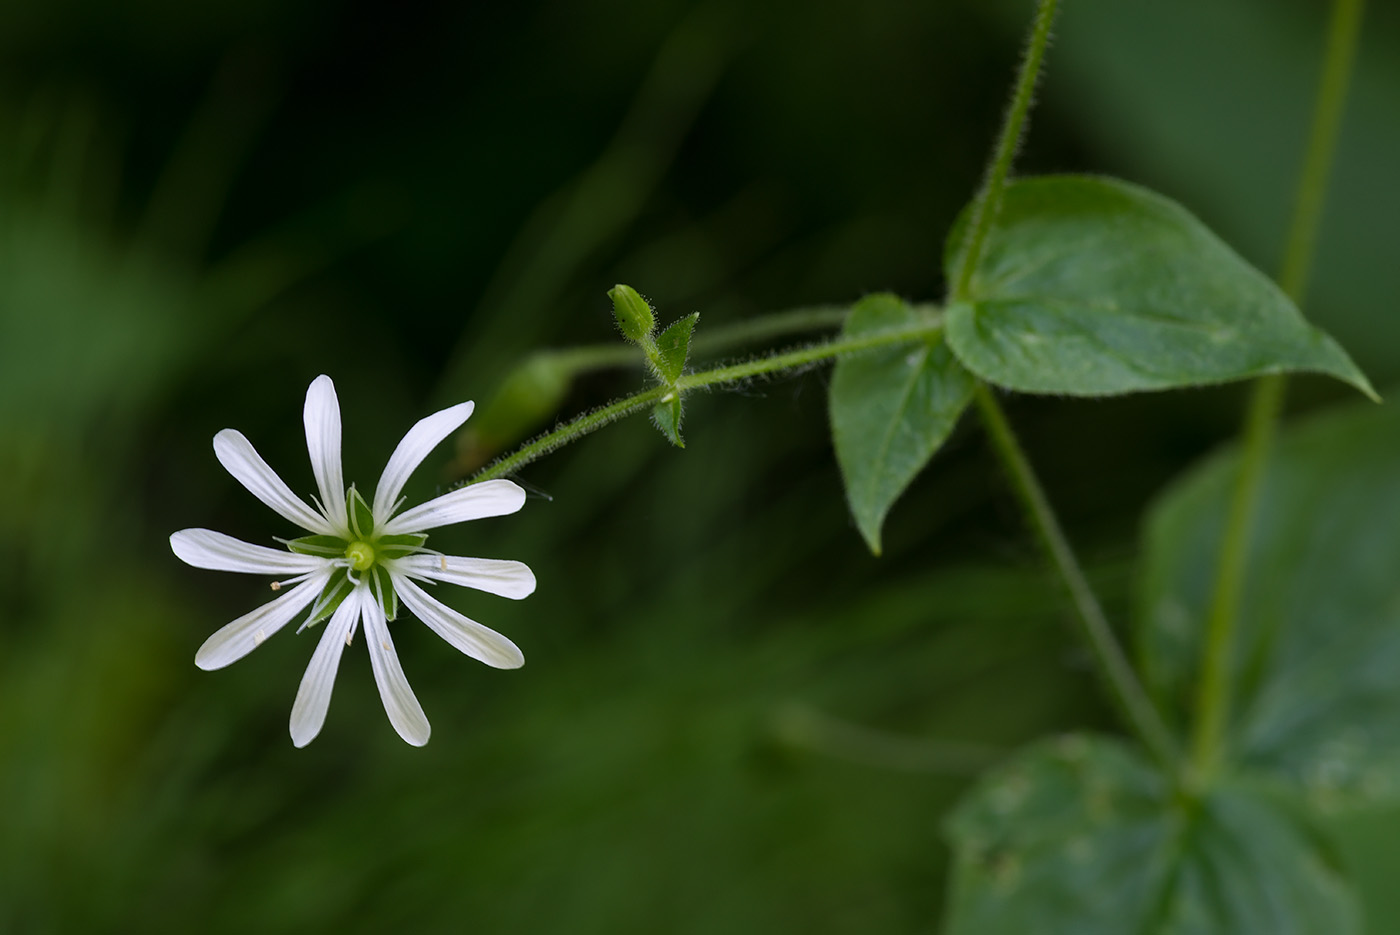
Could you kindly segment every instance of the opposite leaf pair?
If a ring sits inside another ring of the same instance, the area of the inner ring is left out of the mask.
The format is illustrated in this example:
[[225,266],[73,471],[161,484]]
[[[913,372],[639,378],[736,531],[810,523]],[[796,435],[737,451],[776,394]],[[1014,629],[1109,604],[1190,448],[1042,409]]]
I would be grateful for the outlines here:
[[[1332,375],[1375,397],[1365,377],[1334,340],[1308,324],[1287,295],[1179,205],[1137,186],[1106,178],[1066,176],[1028,179],[1009,184],[964,296],[945,308],[942,333],[923,344],[845,358],[836,364],[829,401],[833,438],[853,515],[872,552],[880,553],[880,529],[891,506],[950,433],[970,399],[974,378],[1014,391],[1081,396],[1104,396],[1240,380],[1270,373],[1309,371]],[[910,306],[891,295],[874,295],[857,302],[845,326],[846,335],[916,323],[936,313],[930,309]],[[950,275],[960,265],[966,213],[950,235],[945,265]]]

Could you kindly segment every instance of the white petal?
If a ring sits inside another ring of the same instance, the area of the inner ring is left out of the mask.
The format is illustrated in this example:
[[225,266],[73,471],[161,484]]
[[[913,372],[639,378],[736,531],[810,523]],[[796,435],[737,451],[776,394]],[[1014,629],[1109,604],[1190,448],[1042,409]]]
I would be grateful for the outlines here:
[[406,606],[438,635],[460,651],[480,661],[497,668],[517,668],[524,664],[523,655],[516,645],[504,636],[466,617],[431,597],[409,579],[401,575],[393,575],[395,590]]
[[364,601],[364,626],[374,675],[385,710],[394,728],[405,741],[415,746],[422,746],[429,741],[430,725],[406,678],[394,648],[383,610],[375,599],[370,598]]
[[536,587],[536,579],[530,568],[523,563],[516,561],[447,556],[420,553],[392,561],[395,570],[414,576],[479,590],[513,599],[521,599],[533,593]]
[[319,534],[337,534],[338,530],[330,525],[327,520],[300,500],[259,455],[245,436],[233,429],[224,429],[213,438],[216,457],[229,473],[256,497],[283,517],[311,532]]
[[253,574],[292,575],[315,571],[328,565],[329,559],[250,544],[215,531],[195,528],[182,530],[171,535],[170,542],[174,554],[186,563],[195,567],[213,570]]
[[410,475],[436,446],[465,422],[473,412],[474,402],[467,401],[437,412],[417,422],[402,439],[388,461],[376,487],[372,508],[376,526],[386,521]]
[[325,573],[315,575],[284,594],[226,625],[209,637],[196,653],[195,662],[200,669],[213,670],[229,665],[246,655],[279,630],[311,603],[329,579],[330,573],[328,568]]
[[295,746],[304,747],[315,738],[322,728],[328,708],[340,660],[360,613],[365,593],[363,588],[357,588],[346,597],[331,616],[301,681],[290,716],[290,734]]
[[346,502],[342,468],[341,446],[342,429],[340,408],[332,379],[322,374],[314,380],[308,389],[304,409],[304,423],[310,460],[323,505],[328,516],[335,525],[346,524]]
[[391,519],[384,527],[385,534],[414,533],[443,526],[481,518],[504,515],[518,511],[524,504],[526,497],[524,490],[509,480],[498,479],[462,487],[406,511]]

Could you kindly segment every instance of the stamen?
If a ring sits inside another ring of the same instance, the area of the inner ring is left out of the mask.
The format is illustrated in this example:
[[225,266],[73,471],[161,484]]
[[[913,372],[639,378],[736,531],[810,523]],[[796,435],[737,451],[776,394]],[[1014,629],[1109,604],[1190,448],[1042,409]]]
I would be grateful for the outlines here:
[[269,586],[274,592],[278,591],[287,586],[300,583],[306,580],[312,576],[313,572],[308,572],[290,578],[272,581]]

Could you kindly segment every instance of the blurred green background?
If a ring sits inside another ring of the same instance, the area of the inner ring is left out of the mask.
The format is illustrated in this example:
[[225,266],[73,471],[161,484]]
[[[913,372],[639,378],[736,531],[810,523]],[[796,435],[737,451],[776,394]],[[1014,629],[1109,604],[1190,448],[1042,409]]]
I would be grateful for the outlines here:
[[[690,400],[685,451],[672,450],[642,419],[610,428],[522,473],[535,495],[520,514],[434,534],[445,551],[527,561],[541,585],[524,603],[461,592],[454,605],[517,640],[529,665],[512,673],[466,661],[406,617],[395,641],[435,730],[428,748],[407,748],[387,725],[363,654],[348,653],[325,731],[306,751],[291,748],[286,717],[314,637],[287,632],[227,671],[200,673],[191,658],[207,634],[268,596],[260,580],[185,568],[168,551],[171,530],[203,525],[264,543],[287,528],[218,468],[209,441],[221,427],[241,428],[297,491],[311,490],[299,409],[309,379],[330,373],[345,409],[347,477],[369,486],[403,431],[426,412],[466,397],[483,404],[531,350],[613,340],[605,289],[624,280],[653,298],[664,320],[700,310],[700,332],[753,315],[889,289],[923,301],[940,296],[940,237],[976,184],[1016,59],[1029,2],[638,2],[395,5],[344,0],[14,1],[0,6],[0,795],[0,932],[436,931],[623,933],[936,931],[946,859],[938,824],[980,765],[1047,731],[1114,725],[974,425],[965,425],[892,514],[883,559],[869,557],[847,516],[825,426],[824,371]],[[1276,264],[1307,123],[1325,6],[1320,0],[1077,0],[1066,5],[1020,170],[1111,172],[1180,199],[1266,271]],[[1227,388],[1102,402],[1015,399],[1011,412],[1118,620],[1126,619],[1140,510],[1170,477],[1234,431],[1241,395]],[[1400,378],[1400,185],[1400,8],[1372,2],[1308,308],[1383,386]],[[1370,816],[1338,827],[1378,933],[1395,923],[1398,817]],[[640,371],[594,372],[567,389],[560,416],[638,388]],[[430,496],[452,477],[447,443],[410,483],[409,498]],[[1344,388],[1302,378],[1291,389],[1297,411],[1346,397]]]

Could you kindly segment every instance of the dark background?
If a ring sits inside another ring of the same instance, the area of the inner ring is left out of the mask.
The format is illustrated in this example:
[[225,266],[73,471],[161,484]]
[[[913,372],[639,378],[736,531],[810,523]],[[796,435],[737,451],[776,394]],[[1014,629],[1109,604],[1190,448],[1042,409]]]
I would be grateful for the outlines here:
[[[541,586],[521,604],[463,591],[454,604],[519,642],[530,664],[502,673],[462,658],[406,617],[395,639],[435,733],[425,750],[406,747],[387,724],[362,653],[348,652],[325,731],[306,751],[291,748],[286,718],[313,639],[288,632],[227,671],[200,673],[191,658],[207,634],[267,597],[260,581],[183,567],[165,544],[171,530],[206,525],[262,543],[288,530],[219,469],[208,443],[219,428],[239,427],[299,492],[311,489],[299,412],[309,379],[330,373],[345,409],[347,477],[369,486],[403,431],[426,412],[467,397],[483,403],[530,350],[614,340],[605,290],[624,280],[653,298],[664,321],[700,310],[700,332],[758,314],[889,290],[926,302],[941,296],[941,236],[976,185],[1011,79],[1031,3],[780,0],[767,4],[613,1],[515,4],[21,0],[0,7],[0,802],[0,931],[192,931],[773,932],[896,932],[936,930],[947,857],[938,825],[980,765],[1047,731],[1115,726],[971,419],[893,511],[882,560],[869,556],[847,515],[825,425],[825,371],[689,399],[686,450],[674,450],[641,419],[615,426],[522,472],[535,495],[520,514],[433,534],[444,551],[526,560]],[[1316,0],[1072,0],[1061,18],[1020,171],[1102,171],[1178,198],[1266,271],[1276,267],[1307,126],[1326,5]],[[1130,621],[1137,518],[1156,490],[1235,429],[1239,387],[1105,401],[1013,399],[1010,411],[1118,621]],[[1383,386],[1399,377],[1400,19],[1393,4],[1372,3],[1307,309]],[[1376,931],[1389,931],[1399,818],[1340,823],[1345,859],[1362,879]],[[639,371],[588,373],[559,402],[562,417],[640,387]],[[1297,411],[1349,398],[1344,387],[1305,377],[1290,387]],[[409,484],[411,501],[453,479],[449,442]]]

